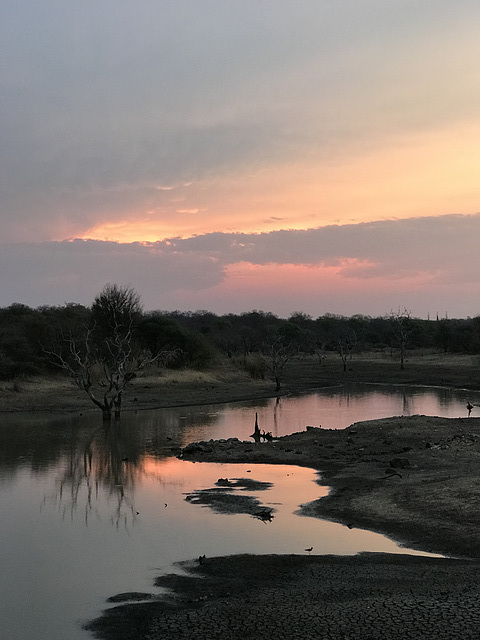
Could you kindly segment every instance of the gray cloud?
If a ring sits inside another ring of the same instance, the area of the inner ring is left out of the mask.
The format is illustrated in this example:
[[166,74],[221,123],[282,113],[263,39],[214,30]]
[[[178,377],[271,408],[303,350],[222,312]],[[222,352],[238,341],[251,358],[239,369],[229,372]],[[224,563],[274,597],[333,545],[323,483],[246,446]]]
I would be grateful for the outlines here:
[[87,304],[106,281],[128,283],[143,293],[148,300],[168,300],[169,292],[177,290],[199,290],[215,286],[222,280],[223,269],[207,254],[188,252],[175,256],[159,247],[144,246],[138,243],[124,245],[108,242],[76,240],[72,242],[57,242],[28,244],[2,245],[0,252],[0,274],[1,304],[6,305],[16,301],[35,306],[46,304],[61,304],[72,301]]
[[339,272],[349,277],[368,278],[379,276],[396,278],[411,276],[427,271],[440,277],[451,279],[457,274],[477,276],[480,265],[480,254],[478,250],[478,239],[480,235],[480,214],[468,216],[458,215],[414,218],[345,225],[328,226],[309,230],[283,230],[260,234],[216,233],[185,239],[170,239],[169,250],[177,252],[208,252],[220,256],[224,264],[245,261],[262,266],[269,263],[337,266],[347,259],[370,262],[369,266],[361,265],[357,267],[349,265]]
[[[480,214],[469,216],[453,215],[327,227],[302,231],[295,230],[256,234],[213,233],[187,239],[173,238],[161,242],[121,244],[111,242],[83,241],[6,245],[0,246],[0,305],[5,306],[15,301],[35,306],[73,301],[88,304],[105,282],[131,283],[141,294],[148,309],[209,308],[217,312],[241,312],[256,307],[282,314],[297,310],[304,310],[315,315],[326,312],[381,314],[400,304],[419,314],[425,310],[449,309],[451,314],[476,316],[480,291],[478,239],[480,235]],[[229,292],[228,267],[242,262],[258,265],[278,265],[339,266],[339,271],[328,291],[305,291],[293,285],[276,283],[270,292],[256,291],[255,275],[247,292],[239,296],[234,287]],[[356,281],[361,288],[361,297],[354,295]],[[223,284],[221,298],[217,287]]]
[[0,114],[0,235],[10,240],[47,240],[64,230],[64,237],[79,234],[97,221],[112,220],[128,208],[141,211],[148,200],[143,192],[158,183],[178,183],[261,165],[310,157],[331,160],[379,143],[379,138],[446,124],[478,113],[480,98],[476,76],[480,45],[476,30],[480,14],[479,4],[465,0],[417,4],[414,0],[321,3],[308,0],[275,1],[195,0],[131,3],[58,0],[44,4],[20,0],[3,6],[0,36],[2,110]]

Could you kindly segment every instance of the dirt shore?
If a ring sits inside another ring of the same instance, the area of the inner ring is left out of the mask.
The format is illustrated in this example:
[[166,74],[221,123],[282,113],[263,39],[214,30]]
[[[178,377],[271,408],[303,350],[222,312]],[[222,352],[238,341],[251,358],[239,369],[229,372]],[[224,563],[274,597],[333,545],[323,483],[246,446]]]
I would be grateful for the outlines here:
[[[292,361],[287,364],[282,381],[280,395],[311,391],[323,387],[355,382],[438,386],[480,390],[479,360],[477,356],[454,356],[442,354],[412,355],[408,357],[405,369],[401,370],[396,359],[384,354],[364,354],[348,362],[348,369],[344,371],[339,357],[332,354],[325,359],[310,358]],[[124,394],[124,411],[167,407],[228,402],[277,396],[272,380],[254,380],[238,367],[223,364],[210,371],[203,372],[165,371],[153,370],[142,374],[132,382]],[[40,412],[53,413],[98,412],[85,393],[81,392],[68,377],[58,375],[47,379],[19,379],[8,382],[0,382],[0,412]]]
[[381,554],[361,554],[353,557],[321,556],[235,556],[208,559],[204,565],[190,568],[190,576],[169,575],[158,580],[158,585],[172,588],[172,596],[164,600],[124,605],[106,611],[102,617],[92,623],[88,629],[97,637],[107,640],[217,640],[259,640],[277,638],[292,640],[438,640],[478,639],[480,619],[480,591],[478,583],[479,564],[474,562]]
[[[333,488],[329,496],[304,507],[305,514],[333,519],[348,525],[380,531],[412,547],[457,557],[438,559],[372,554],[340,558],[325,556],[238,556],[206,559],[201,565],[187,566],[191,577],[165,576],[158,584],[172,588],[171,598],[133,603],[134,595],[124,596],[125,603],[109,609],[88,627],[98,638],[164,640],[176,638],[205,639],[270,638],[272,634],[289,639],[323,638],[368,640],[415,638],[478,638],[480,617],[480,508],[480,418],[443,419],[414,416],[358,423],[345,430],[309,429],[269,443],[211,442],[185,448],[183,458],[201,461],[260,462],[306,465],[322,472],[322,482]],[[389,359],[375,358],[352,362],[347,372],[341,371],[338,361],[291,363],[286,373],[282,393],[305,391],[347,381],[405,384],[430,384],[478,389],[476,359],[431,357],[415,360],[411,358],[403,372]],[[197,379],[147,377],[136,379],[125,401],[125,410],[230,401],[274,395],[270,381],[251,381],[243,373],[197,374]],[[40,388],[33,380],[0,387],[0,411],[84,412],[93,409],[68,380],[58,379]]]

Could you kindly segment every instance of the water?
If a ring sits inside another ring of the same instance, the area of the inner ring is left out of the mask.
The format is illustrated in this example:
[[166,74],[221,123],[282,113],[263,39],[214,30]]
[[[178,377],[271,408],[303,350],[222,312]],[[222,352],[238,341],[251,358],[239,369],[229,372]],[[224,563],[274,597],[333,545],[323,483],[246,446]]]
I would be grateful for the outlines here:
[[[233,404],[127,413],[123,416],[121,430],[105,430],[98,415],[60,417],[3,415],[0,436],[0,552],[1,572],[0,637],[12,640],[84,640],[91,636],[82,630],[81,623],[97,615],[108,597],[120,592],[137,591],[155,592],[152,581],[162,571],[170,570],[173,562],[197,557],[239,553],[304,553],[304,549],[313,545],[315,553],[353,554],[365,550],[397,553],[406,551],[381,535],[297,515],[298,506],[324,495],[327,489],[316,484],[316,474],[312,470],[289,466],[196,464],[175,459],[171,449],[195,440],[235,436],[246,440],[252,431],[257,411],[260,428],[279,436],[304,429],[307,425],[342,428],[358,420],[417,413],[455,417],[466,415],[466,401],[480,404],[480,395],[423,388],[357,387],[348,389],[340,388],[303,396]],[[246,492],[276,510],[273,522],[266,524],[247,515],[218,515],[209,508],[185,501],[185,494],[197,489],[213,487],[219,477],[255,479],[274,483],[270,490]]]

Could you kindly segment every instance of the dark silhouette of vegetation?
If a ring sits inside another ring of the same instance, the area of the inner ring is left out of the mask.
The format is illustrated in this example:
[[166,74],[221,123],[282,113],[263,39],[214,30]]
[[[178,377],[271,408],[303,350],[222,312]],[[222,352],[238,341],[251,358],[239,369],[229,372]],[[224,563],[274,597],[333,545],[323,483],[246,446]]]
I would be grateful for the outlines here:
[[131,288],[107,284],[92,304],[90,324],[66,334],[62,332],[54,348],[45,351],[51,356],[54,363],[68,373],[79,388],[86,393],[95,405],[101,409],[104,420],[110,420],[114,411],[116,419],[120,418],[123,392],[131,381],[145,366],[163,357],[167,357],[167,352],[153,352],[142,349],[136,337],[136,332],[142,313],[139,295]]
[[170,358],[169,367],[174,368],[188,367],[193,368],[205,368],[214,358],[216,353],[211,341],[200,331],[185,326],[178,322],[176,318],[160,312],[149,312],[143,316],[138,325],[138,336],[139,342],[143,348],[153,353],[164,351],[174,351],[174,357]]
[[[133,289],[108,284],[90,307],[72,303],[57,307],[45,306],[33,309],[19,303],[0,309],[0,379],[11,380],[24,376],[49,375],[58,370],[59,356],[64,360],[64,370],[71,376],[73,363],[84,366],[84,377],[78,378],[80,385],[89,386],[87,371],[96,382],[103,376],[102,392],[108,391],[115,397],[111,410],[120,409],[123,388],[146,362],[154,362],[157,367],[203,369],[212,365],[220,356],[248,371],[252,377],[263,378],[269,375],[278,389],[282,381],[282,363],[298,356],[318,357],[319,363],[330,354],[340,356],[339,370],[354,366],[355,354],[368,351],[384,353],[399,361],[402,368],[408,360],[408,354],[418,350],[437,350],[444,353],[480,354],[480,317],[461,319],[439,318],[426,320],[413,317],[407,310],[392,312],[382,317],[358,315],[348,317],[327,313],[315,319],[298,311],[285,320],[265,311],[254,310],[247,313],[219,315],[203,310],[192,312],[142,311],[139,295]],[[157,354],[170,353],[168,362]],[[97,399],[103,405],[106,401],[102,393]]]
[[393,311],[388,315],[392,325],[392,331],[394,344],[396,344],[399,350],[400,360],[400,369],[404,371],[405,365],[405,360],[406,352],[410,336],[413,332],[415,327],[411,321],[411,312],[406,309],[400,310],[399,308],[396,312]]
[[285,322],[280,324],[272,326],[262,347],[263,360],[265,367],[271,375],[275,384],[275,392],[280,390],[286,364],[290,360],[298,353],[296,346],[296,341],[301,331],[294,323]]

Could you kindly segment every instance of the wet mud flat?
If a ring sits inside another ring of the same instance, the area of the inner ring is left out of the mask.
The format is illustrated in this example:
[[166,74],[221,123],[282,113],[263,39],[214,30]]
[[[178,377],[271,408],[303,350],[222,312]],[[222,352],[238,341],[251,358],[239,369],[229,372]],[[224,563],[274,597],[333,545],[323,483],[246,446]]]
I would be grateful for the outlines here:
[[479,563],[475,561],[382,554],[361,554],[356,556],[317,556],[283,555],[257,556],[247,555],[207,558],[201,563],[180,565],[189,572],[182,575],[175,574],[159,577],[156,584],[172,591],[162,600],[126,604],[106,610],[102,617],[90,623],[88,628],[96,637],[108,640],[140,639],[151,640],[171,640],[182,638],[193,640],[218,639],[261,639],[275,637],[288,639],[375,640],[417,638],[447,639],[479,637],[480,609]]
[[261,492],[270,488],[273,483],[259,481],[248,478],[236,478],[232,479],[224,478],[219,478],[213,487],[205,489],[200,489],[186,495],[185,499],[192,504],[207,506],[217,513],[224,514],[247,514],[264,522],[270,522],[274,517],[275,509],[262,504],[259,499],[249,495],[242,495],[241,491],[252,491]]

